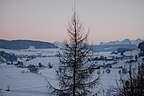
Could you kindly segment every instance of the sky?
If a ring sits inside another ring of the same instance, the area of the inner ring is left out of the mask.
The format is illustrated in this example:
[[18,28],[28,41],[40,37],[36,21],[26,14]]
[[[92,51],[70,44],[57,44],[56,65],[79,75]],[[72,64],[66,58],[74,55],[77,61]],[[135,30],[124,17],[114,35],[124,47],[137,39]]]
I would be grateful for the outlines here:
[[[57,41],[63,41],[67,39],[68,35],[67,30],[69,21],[70,22],[71,21],[72,11],[74,4],[74,0],[0,0],[0,39],[14,40],[19,39],[24,39],[44,41],[52,42]],[[116,40],[121,40],[127,38],[131,39],[135,39],[139,38],[144,39],[144,0],[75,0],[75,6],[77,11],[79,15],[80,21],[83,25],[85,29],[86,33],[90,27],[89,42],[93,43],[97,43]]]

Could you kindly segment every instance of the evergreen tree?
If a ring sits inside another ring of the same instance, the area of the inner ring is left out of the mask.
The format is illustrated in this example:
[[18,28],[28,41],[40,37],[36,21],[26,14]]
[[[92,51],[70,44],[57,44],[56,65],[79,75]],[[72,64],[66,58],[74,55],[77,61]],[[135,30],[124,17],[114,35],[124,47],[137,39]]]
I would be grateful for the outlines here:
[[107,96],[144,96],[144,63],[142,63],[138,68],[138,73],[133,73],[131,65],[129,69],[128,77],[127,79],[121,78],[120,81],[120,85],[121,83],[120,87],[118,84],[118,88],[110,89],[113,90],[109,93],[110,95],[107,94]]
[[144,41],[140,43],[139,43],[138,47],[140,50],[141,51],[139,55],[142,56],[144,56]]
[[59,89],[57,89],[51,86],[49,82],[49,84],[48,86],[51,91],[52,96],[92,96],[95,94],[90,90],[95,87],[96,87],[96,84],[98,84],[99,77],[98,76],[94,78],[93,79],[94,73],[94,69],[95,65],[92,60],[91,62],[91,57],[90,48],[87,43],[87,39],[89,31],[85,34],[84,31],[82,24],[80,24],[79,19],[75,10],[74,10],[71,22],[69,25],[69,28],[67,29],[69,36],[69,41],[65,41],[64,44],[63,49],[62,47],[59,53],[59,55],[60,65],[57,71],[57,76],[59,83]]

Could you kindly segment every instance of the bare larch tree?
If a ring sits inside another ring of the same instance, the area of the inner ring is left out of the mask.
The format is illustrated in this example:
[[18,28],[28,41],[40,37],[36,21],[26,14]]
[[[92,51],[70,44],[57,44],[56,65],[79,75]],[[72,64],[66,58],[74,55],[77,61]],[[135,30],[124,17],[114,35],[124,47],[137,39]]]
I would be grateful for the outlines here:
[[67,29],[69,37],[69,40],[64,42],[64,44],[59,53],[59,55],[60,65],[57,71],[57,76],[59,83],[59,88],[57,89],[53,87],[49,84],[49,90],[52,89],[54,90],[51,92],[52,96],[92,96],[97,92],[93,93],[92,91],[93,87],[94,89],[98,83],[99,79],[99,76],[94,75],[94,69],[95,65],[93,61],[91,61],[92,55],[91,57],[90,47],[87,42],[87,39],[89,31],[89,30],[85,35],[83,26],[80,23],[79,19],[77,15],[77,13],[74,9],[73,13],[71,23],[69,23],[69,28]]

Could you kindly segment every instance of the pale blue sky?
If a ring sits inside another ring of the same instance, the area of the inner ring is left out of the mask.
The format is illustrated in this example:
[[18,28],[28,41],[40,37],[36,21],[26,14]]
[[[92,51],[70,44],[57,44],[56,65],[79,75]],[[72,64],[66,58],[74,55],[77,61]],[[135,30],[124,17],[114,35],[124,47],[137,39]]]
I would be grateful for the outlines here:
[[[72,13],[73,4],[74,0],[0,0],[0,39],[29,39],[34,40],[51,41],[49,42],[58,41],[62,41],[66,39],[67,35],[68,22],[70,22]],[[144,0],[76,0],[76,8],[79,14],[80,20],[83,25],[84,25],[86,31],[90,26],[91,31],[89,35],[89,42],[96,43],[98,43],[102,41],[117,40],[121,40],[125,38],[136,39],[136,38],[140,38],[144,39]]]

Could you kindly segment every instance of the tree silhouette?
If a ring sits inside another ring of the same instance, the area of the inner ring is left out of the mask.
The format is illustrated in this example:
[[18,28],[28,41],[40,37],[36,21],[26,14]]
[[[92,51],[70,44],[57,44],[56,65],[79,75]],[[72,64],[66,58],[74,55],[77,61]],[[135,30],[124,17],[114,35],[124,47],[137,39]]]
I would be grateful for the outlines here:
[[140,56],[144,56],[144,41],[140,43],[139,43],[138,47],[140,50],[141,51]]
[[120,85],[118,85],[118,88],[110,89],[114,91],[109,93],[110,95],[107,94],[107,96],[144,96],[144,64],[143,62],[140,66],[139,64],[138,71],[139,72],[135,73],[132,71],[132,67],[130,66],[128,74],[128,78],[127,79],[125,78],[121,78],[120,81]]
[[48,83],[48,87],[51,92],[52,96],[92,96],[96,93],[92,93],[91,89],[95,87],[99,80],[99,76],[93,78],[94,74],[94,70],[95,64],[91,60],[92,56],[90,50],[90,48],[87,42],[87,38],[89,33],[89,29],[88,31],[85,35],[84,30],[84,29],[82,25],[79,21],[76,10],[74,10],[73,13],[72,19],[68,29],[67,29],[69,36],[69,40],[64,42],[64,44],[59,53],[59,55],[60,65],[57,71],[57,76],[59,83],[59,89],[54,88],[50,83]]

